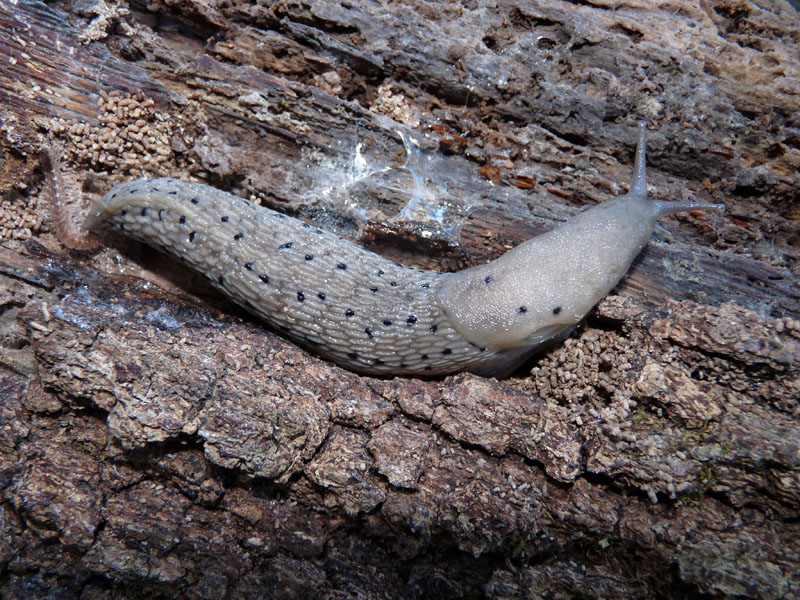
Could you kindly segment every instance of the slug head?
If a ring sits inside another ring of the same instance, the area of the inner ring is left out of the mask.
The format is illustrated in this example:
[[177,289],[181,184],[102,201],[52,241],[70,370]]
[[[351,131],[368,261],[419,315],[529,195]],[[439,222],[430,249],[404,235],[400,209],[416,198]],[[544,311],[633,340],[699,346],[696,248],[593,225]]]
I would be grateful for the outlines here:
[[494,261],[446,276],[437,292],[438,302],[460,334],[475,345],[500,350],[533,348],[578,323],[624,276],[633,260],[650,239],[656,220],[661,216],[681,211],[723,207],[709,203],[656,201],[648,199],[645,160],[645,124],[641,122],[632,181],[629,192],[576,215],[555,229],[521,244]]

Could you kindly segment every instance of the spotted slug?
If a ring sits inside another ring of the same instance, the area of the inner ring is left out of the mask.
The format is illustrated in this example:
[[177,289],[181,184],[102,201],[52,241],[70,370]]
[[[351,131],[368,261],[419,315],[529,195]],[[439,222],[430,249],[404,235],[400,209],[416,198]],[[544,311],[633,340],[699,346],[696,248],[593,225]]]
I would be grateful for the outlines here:
[[309,224],[205,185],[170,179],[139,180],[116,186],[92,207],[83,227],[92,231],[108,225],[175,256],[208,277],[216,287],[296,343],[354,372],[382,375],[410,374],[437,375],[466,370],[489,376],[505,376],[521,364],[538,346],[575,326],[623,277],[635,257],[646,246],[658,217],[682,211],[723,207],[705,203],[648,200],[645,169],[645,125],[641,125],[630,192],[581,212],[553,230],[522,243],[494,261],[454,273],[440,273],[405,267]]

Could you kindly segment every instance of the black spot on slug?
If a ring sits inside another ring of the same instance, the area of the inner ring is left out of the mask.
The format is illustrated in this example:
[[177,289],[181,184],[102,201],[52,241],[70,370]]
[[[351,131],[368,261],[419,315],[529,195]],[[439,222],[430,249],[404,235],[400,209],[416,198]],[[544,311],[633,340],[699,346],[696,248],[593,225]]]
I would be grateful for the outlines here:
[[122,210],[120,213],[121,216],[126,216],[127,214],[127,210]]
[[276,218],[283,219],[287,218],[286,217],[286,216],[280,213],[275,213]]
[[437,331],[438,327],[439,326],[435,324],[430,327],[430,331],[434,333]]
[[143,208],[142,208],[141,212],[141,216],[146,216],[147,212],[147,207]]
[[493,277],[492,276],[488,276],[485,278],[485,282],[487,285],[489,284],[493,281]]
[[452,354],[452,350],[449,348],[445,348],[442,352],[443,355],[447,355]]
[[407,319],[407,323],[408,325],[412,325],[418,321],[417,317],[413,315],[410,315]]
[[558,306],[554,308],[552,312],[555,315],[559,314],[561,312],[562,308],[561,306]]
[[158,217],[160,221],[164,219],[162,219],[163,212],[164,214],[164,209],[159,209],[158,213]]
[[224,283],[224,276],[220,275],[218,279],[219,284],[223,285]]
[[261,274],[260,273],[259,278],[263,283],[268,284],[269,284],[270,280],[270,278],[265,274]]
[[324,293],[320,292],[319,294],[318,292],[318,297],[323,300],[325,300],[326,296]]
[[421,357],[421,359],[426,360],[428,360],[428,354],[422,354]]
[[374,286],[373,286],[368,289],[374,293],[376,293],[378,290],[378,288]]
[[347,355],[351,360],[355,360],[358,358],[358,354],[356,353],[348,353]]
[[486,347],[482,347],[478,350],[481,352],[485,352],[487,349]]
[[389,319],[385,319],[383,322],[384,325],[386,326],[390,326],[392,325],[392,321]]
[[222,217],[221,218],[221,222],[225,223],[229,221],[229,217],[228,216],[224,216]]
[[293,243],[292,242],[289,242],[282,244],[277,248],[280,250],[291,248],[293,245]]
[[527,308],[526,306],[520,306],[518,310],[519,313],[522,314],[526,313],[528,309]]
[[306,254],[305,256],[305,260],[308,261],[312,261],[314,258],[314,256],[310,254]]
[[337,268],[341,270],[345,270],[347,269],[347,265],[344,263],[341,262],[337,264]]
[[194,197],[192,198],[191,199],[191,203],[196,204],[199,202],[199,198],[198,197]]
[[177,190],[173,190],[168,192],[168,195],[172,195],[174,196],[178,194]]
[[314,232],[317,234],[322,234],[325,232],[322,230],[318,229]]
[[367,327],[365,330],[364,330],[368,337],[371,338],[373,337],[372,332],[372,328]]
[[244,234],[240,232],[234,235],[234,240],[238,240],[244,237]]
[[426,289],[430,287],[430,284],[426,282],[421,284],[421,287]]
[[398,285],[396,281],[391,281],[390,284],[391,286],[396,287]]
[[192,242],[194,241],[196,234],[196,232],[195,231],[191,231],[189,237],[189,241]]
[[186,220],[186,218],[185,216],[181,216],[179,219],[179,223],[184,224],[185,224]]
[[244,265],[246,269],[252,271],[254,267],[253,263],[247,263]]
[[384,275],[385,273],[384,271],[379,269],[377,273],[380,276]]
[[297,298],[299,302],[303,302],[305,299],[304,293],[302,291],[298,291],[297,294]]
[[139,191],[138,187],[133,189],[131,189],[129,193],[133,194],[137,194]]
[[302,223],[303,228],[310,228],[310,225],[306,223]]
[[345,311],[345,315],[348,317],[352,317],[355,314],[353,310],[349,308]]

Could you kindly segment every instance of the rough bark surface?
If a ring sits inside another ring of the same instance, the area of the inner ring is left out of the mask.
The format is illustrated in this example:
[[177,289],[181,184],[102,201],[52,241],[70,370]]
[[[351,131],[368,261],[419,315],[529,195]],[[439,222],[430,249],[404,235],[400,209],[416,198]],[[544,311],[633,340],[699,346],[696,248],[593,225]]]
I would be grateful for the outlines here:
[[[800,598],[800,202],[800,17],[781,0],[518,2],[251,2],[242,0],[58,1],[15,0],[0,4],[0,443],[0,595],[4,598]],[[198,179],[333,229],[412,266],[452,269],[483,262],[591,204],[625,191],[638,119],[648,120],[651,193],[675,200],[698,196],[727,203],[726,214],[667,218],[625,279],[572,336],[503,382],[464,374],[431,381],[359,377],[306,353],[270,332],[157,252],[111,236],[94,252],[69,252],[53,234],[36,153],[44,146],[59,147],[65,171],[89,202],[118,181],[145,174]]]

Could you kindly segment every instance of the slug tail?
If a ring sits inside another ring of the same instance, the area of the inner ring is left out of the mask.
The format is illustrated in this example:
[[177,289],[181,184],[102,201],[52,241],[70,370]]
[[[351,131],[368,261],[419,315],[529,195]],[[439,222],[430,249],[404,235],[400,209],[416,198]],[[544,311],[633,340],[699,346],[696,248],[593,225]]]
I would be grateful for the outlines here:
[[82,229],[87,232],[98,231],[104,228],[106,220],[111,216],[110,211],[106,210],[101,201],[91,207],[90,211],[87,215],[82,225]]
[[127,193],[130,188],[144,183],[143,180],[136,180],[114,186],[98,201],[93,204],[82,224],[82,229],[87,232],[94,231],[99,231],[107,228],[107,221],[125,207],[129,199]]

